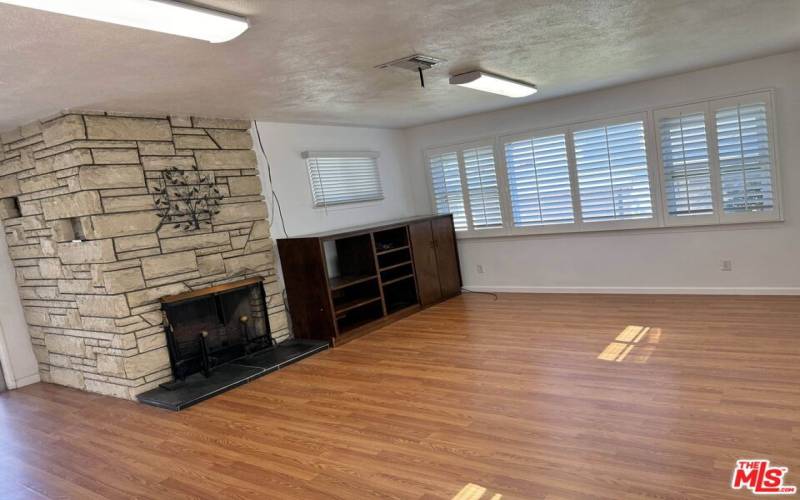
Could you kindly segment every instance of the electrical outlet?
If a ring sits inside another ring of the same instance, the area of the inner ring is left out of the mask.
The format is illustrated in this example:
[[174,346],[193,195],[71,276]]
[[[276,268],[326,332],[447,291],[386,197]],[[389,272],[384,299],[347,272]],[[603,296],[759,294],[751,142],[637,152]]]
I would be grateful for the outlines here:
[[728,272],[732,271],[732,261],[730,260],[723,260],[721,264],[721,271]]
[[477,273],[479,274],[483,274],[484,272],[484,267],[480,264],[476,266]]

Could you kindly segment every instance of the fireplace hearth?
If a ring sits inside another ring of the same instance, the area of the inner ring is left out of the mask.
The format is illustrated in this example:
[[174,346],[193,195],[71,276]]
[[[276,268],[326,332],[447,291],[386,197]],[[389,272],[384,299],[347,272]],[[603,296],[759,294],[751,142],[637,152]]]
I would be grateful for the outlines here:
[[174,377],[173,381],[138,396],[140,402],[173,410],[180,410],[238,386],[316,353],[329,347],[326,341],[290,340],[277,345],[271,337],[265,296],[261,277],[236,282],[164,298],[161,301],[170,360]]

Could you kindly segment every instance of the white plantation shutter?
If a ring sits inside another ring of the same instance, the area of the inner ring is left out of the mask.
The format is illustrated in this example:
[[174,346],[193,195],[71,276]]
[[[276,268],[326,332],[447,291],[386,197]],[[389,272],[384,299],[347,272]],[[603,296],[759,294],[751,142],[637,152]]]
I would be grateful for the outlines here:
[[[619,117],[483,139],[459,145],[427,150],[432,190],[437,214],[452,213],[460,237],[502,236],[640,228],[739,223],[781,220],[780,180],[774,143],[772,91],[762,91],[674,106]],[[502,169],[498,172],[495,145],[503,145]]]
[[740,213],[772,210],[774,206],[774,195],[767,115],[767,104],[763,102],[748,104],[741,104],[716,110],[716,126],[719,157],[722,204],[725,213]]
[[524,139],[505,143],[505,157],[514,227],[520,227],[550,224],[573,223],[574,219],[566,141],[564,134]]
[[311,184],[314,206],[319,207],[375,200],[380,200],[384,198],[377,165],[377,154],[371,153],[316,153],[306,152],[302,155],[306,160]]
[[458,156],[457,152],[449,152],[429,157],[429,164],[437,214],[452,214],[456,231],[467,230],[467,225]]
[[704,214],[713,214],[714,208],[711,172],[705,122],[705,113],[701,111],[673,116],[666,116],[658,120],[658,128],[663,180],[663,191],[668,214],[674,216],[684,216]]
[[462,152],[472,226],[476,229],[499,228],[503,225],[500,201],[500,193],[495,168],[494,153],[492,145],[467,149]]
[[652,218],[653,215],[643,121],[632,122],[598,127],[574,132],[574,141],[576,168],[578,177],[582,216],[584,222],[605,221]]

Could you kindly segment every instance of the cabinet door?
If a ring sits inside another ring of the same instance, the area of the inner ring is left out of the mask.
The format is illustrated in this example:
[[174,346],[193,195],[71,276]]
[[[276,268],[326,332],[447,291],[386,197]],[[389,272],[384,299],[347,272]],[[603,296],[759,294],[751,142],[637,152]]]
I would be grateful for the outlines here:
[[336,336],[336,329],[329,294],[322,243],[317,238],[298,238],[296,239],[278,239],[278,246],[292,323],[294,337],[332,341]]
[[453,222],[451,217],[442,217],[431,220],[439,279],[442,298],[448,298],[460,294],[462,284],[454,230]]
[[439,278],[431,221],[424,221],[410,224],[409,231],[420,302],[424,307],[441,299],[442,295]]

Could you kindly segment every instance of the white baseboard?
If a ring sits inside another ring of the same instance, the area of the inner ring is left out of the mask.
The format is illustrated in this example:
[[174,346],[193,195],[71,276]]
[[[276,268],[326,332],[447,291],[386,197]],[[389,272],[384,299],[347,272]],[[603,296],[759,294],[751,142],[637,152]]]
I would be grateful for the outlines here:
[[800,287],[542,287],[520,286],[477,286],[464,285],[464,289],[479,292],[514,293],[563,293],[586,294],[667,294],[690,295],[800,295]]
[[9,389],[17,389],[40,382],[41,380],[40,374],[37,371],[37,373],[23,377],[9,383],[7,382]]

